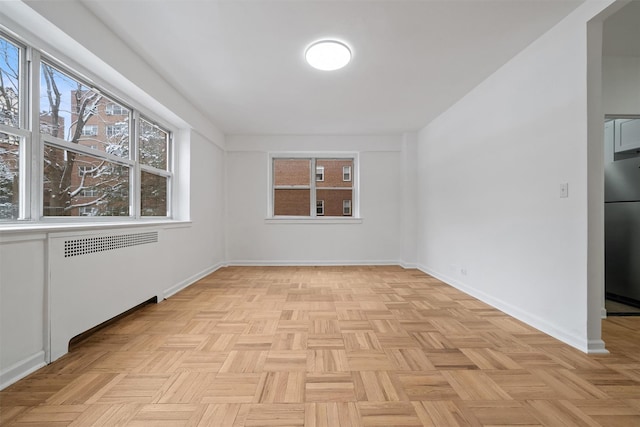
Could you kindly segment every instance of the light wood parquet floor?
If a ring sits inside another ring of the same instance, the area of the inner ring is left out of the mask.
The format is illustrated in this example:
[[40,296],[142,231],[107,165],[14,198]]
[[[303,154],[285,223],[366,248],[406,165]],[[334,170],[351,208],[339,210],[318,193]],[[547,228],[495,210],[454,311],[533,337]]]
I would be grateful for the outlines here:
[[68,355],[0,392],[0,424],[10,426],[305,426],[309,427],[366,426],[640,426],[640,318],[610,318],[602,324],[609,355],[586,355],[421,272],[392,267],[225,267],[158,305],[147,306],[102,329],[73,347]]

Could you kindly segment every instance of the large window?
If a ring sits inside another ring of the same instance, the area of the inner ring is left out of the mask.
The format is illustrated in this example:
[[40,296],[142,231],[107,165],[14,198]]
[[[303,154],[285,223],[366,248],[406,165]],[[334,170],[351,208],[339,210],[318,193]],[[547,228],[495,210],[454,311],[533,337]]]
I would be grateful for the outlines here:
[[[271,171],[272,175],[272,216],[277,217],[351,217],[355,205],[352,172],[354,170],[355,156],[341,157],[291,157],[284,155],[272,157]],[[345,170],[349,170],[349,181],[345,180]]]
[[[37,220],[43,217],[120,217],[133,218],[170,216],[171,186],[173,176],[171,157],[172,134],[169,129],[144,116],[136,110],[79,77],[36,50],[21,44],[0,33],[0,220]],[[32,98],[37,105],[29,105]],[[24,96],[31,93],[36,96]]]

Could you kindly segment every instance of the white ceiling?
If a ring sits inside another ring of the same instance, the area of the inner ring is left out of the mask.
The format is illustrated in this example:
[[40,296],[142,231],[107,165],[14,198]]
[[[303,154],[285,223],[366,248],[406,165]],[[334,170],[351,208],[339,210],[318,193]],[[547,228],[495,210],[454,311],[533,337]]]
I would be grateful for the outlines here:
[[[387,134],[421,129],[503,64],[578,6],[584,0],[558,0],[322,1],[299,1],[113,0],[82,0],[85,5],[166,79],[227,134]],[[325,37],[337,38],[352,46],[353,60],[346,68],[335,72],[315,71],[304,62],[303,52],[310,43]]]

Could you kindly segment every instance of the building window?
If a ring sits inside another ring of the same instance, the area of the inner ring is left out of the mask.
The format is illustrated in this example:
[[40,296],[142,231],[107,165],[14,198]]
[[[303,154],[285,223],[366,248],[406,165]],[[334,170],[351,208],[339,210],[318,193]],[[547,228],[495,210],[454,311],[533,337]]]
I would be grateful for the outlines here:
[[[57,61],[27,45],[21,45],[0,32],[0,220],[37,220],[52,216],[98,216],[138,218],[149,216],[156,217],[169,217],[174,172],[172,168],[172,133],[167,127],[157,123],[109,95],[106,91],[87,83],[70,70],[59,66]],[[30,105],[31,92],[39,99],[39,106]],[[38,197],[31,193],[40,185],[37,191]]]
[[342,171],[343,177],[343,181],[347,182],[351,181],[351,166],[343,166],[343,173]]
[[[344,181],[344,170],[348,167],[350,178],[354,178],[352,172],[355,162],[355,154],[348,157],[301,157],[298,153],[296,157],[283,155],[271,155],[272,193],[271,202],[272,210],[271,215],[275,217],[315,217],[319,216],[330,217],[352,216],[352,204],[354,200],[354,191],[353,180]],[[349,201],[349,211],[345,213],[345,201]],[[315,170],[315,174],[310,173]]]
[[105,108],[105,111],[106,115],[127,115],[129,114],[129,110],[127,108],[115,103],[108,103]]
[[106,128],[106,133],[107,137],[115,137],[125,135],[127,134],[128,128],[127,124],[123,123],[119,123],[117,124],[107,125]]
[[81,216],[95,216],[98,214],[96,209],[92,207],[88,206],[82,206],[78,208],[78,215]]
[[[81,132],[81,136],[97,136],[98,132],[98,126],[96,125],[86,125],[82,128]],[[95,146],[91,146],[91,148],[95,148]]]
[[351,200],[343,200],[343,216],[351,216]]

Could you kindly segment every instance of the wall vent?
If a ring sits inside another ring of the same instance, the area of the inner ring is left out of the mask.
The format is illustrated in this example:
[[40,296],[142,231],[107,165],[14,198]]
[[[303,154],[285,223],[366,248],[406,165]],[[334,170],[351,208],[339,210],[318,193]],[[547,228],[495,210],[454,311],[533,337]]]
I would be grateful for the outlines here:
[[64,258],[99,252],[107,251],[121,248],[158,242],[158,231],[132,234],[117,235],[85,238],[64,241]]

